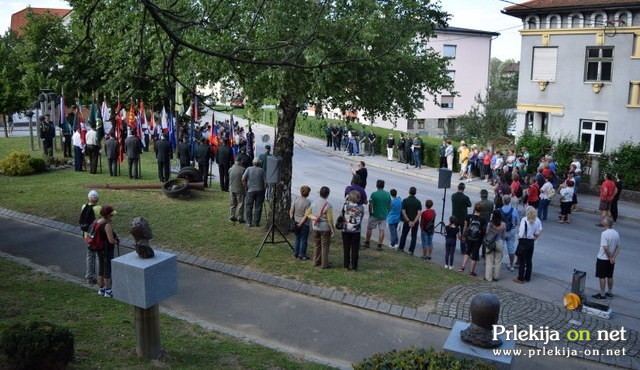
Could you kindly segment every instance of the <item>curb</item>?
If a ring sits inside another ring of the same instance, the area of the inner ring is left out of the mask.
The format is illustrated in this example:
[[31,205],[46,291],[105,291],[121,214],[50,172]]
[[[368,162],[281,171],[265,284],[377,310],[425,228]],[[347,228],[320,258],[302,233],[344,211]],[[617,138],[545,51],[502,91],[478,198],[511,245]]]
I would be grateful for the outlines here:
[[[179,262],[196,267],[238,278],[263,284],[320,299],[332,302],[391,316],[396,318],[410,320],[446,329],[451,329],[456,319],[452,317],[429,312],[406,306],[402,306],[361,295],[353,295],[335,289],[327,288],[288,279],[242,267],[175,251],[154,245],[155,249],[176,255]],[[0,207],[0,215],[44,226],[64,232],[80,235],[81,227]],[[616,363],[617,366],[633,369],[640,367],[640,358],[633,357]],[[135,247],[134,241],[128,238],[121,238],[121,246],[134,251]],[[537,349],[536,342],[529,342],[517,341],[518,345]],[[611,365],[599,356],[595,358],[584,358],[588,361]],[[83,283],[76,279],[66,279],[75,282]],[[53,273],[44,266],[40,266],[40,268]]]

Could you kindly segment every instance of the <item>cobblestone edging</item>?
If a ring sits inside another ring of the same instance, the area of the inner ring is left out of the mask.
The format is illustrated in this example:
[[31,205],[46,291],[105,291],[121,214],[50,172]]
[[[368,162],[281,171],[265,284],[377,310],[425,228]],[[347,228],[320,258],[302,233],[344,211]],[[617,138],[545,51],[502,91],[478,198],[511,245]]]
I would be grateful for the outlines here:
[[[179,262],[247,280],[265,284],[337,303],[444,328],[451,329],[456,320],[470,321],[469,312],[470,301],[474,295],[483,292],[494,293],[501,300],[501,314],[500,323],[506,325],[518,325],[524,327],[531,325],[535,327],[546,326],[563,334],[570,329],[586,329],[592,331],[603,329],[607,330],[616,328],[610,322],[572,311],[566,310],[556,305],[490,285],[467,285],[454,287],[445,292],[437,302],[435,313],[379,300],[362,295],[353,295],[334,289],[326,288],[268,274],[242,267],[179,252],[164,247],[152,246],[156,249],[176,255]],[[629,339],[626,346],[628,356],[611,357],[603,356],[578,356],[585,359],[632,369],[640,369],[640,337],[637,331],[628,330]],[[0,207],[0,215],[49,227],[62,231],[77,234],[81,233],[80,227],[45,218],[11,210]],[[575,342],[567,343],[566,341],[552,345],[580,350],[589,349],[610,349],[622,348],[622,344],[605,342]],[[134,241],[128,238],[120,238],[120,246],[134,251],[135,247]],[[518,342],[522,345],[541,348],[542,342]],[[579,321],[584,325],[575,328],[568,322],[573,319]]]

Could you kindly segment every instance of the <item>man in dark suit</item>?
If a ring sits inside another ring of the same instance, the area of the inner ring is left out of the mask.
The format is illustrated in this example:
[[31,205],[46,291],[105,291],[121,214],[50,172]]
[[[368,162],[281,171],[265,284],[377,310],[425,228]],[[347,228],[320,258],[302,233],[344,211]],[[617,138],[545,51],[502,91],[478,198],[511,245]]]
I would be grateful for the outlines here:
[[129,177],[139,179],[140,177],[139,171],[138,169],[140,157],[143,147],[141,141],[131,130],[124,143],[125,148],[125,152],[128,158],[129,172]]
[[223,140],[217,150],[216,156],[216,160],[218,164],[220,185],[222,191],[227,192],[229,191],[229,171],[232,163],[230,150],[225,141]]
[[177,153],[180,164],[181,169],[190,165],[191,158],[190,147],[187,136],[184,136],[181,141],[177,146]]
[[157,161],[158,171],[159,180],[163,183],[170,180],[170,161],[173,155],[173,154],[170,142],[168,140],[168,134],[163,133],[160,140],[156,141],[154,149],[155,151]]
[[195,150],[194,157],[195,155],[195,160],[198,164],[198,168],[201,173],[203,177],[204,187],[208,187],[209,174],[208,172],[209,168],[209,164],[211,157],[211,148],[209,144],[207,139],[201,139]]
[[118,148],[118,143],[114,136],[106,135],[105,148],[106,157],[108,161],[109,170],[110,176],[118,176],[117,170]]

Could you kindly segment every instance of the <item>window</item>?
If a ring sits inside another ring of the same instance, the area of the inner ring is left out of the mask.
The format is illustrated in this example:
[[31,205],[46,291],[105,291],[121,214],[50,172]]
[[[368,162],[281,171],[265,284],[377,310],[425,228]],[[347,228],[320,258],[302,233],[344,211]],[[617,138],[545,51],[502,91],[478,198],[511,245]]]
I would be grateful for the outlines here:
[[443,56],[446,57],[451,58],[455,58],[456,56],[456,45],[446,45],[446,43],[443,47]]
[[407,130],[413,130],[414,128],[414,124],[415,120],[411,120],[411,119],[407,121]]
[[441,96],[441,102],[440,104],[441,108],[445,108],[452,109],[454,106],[454,96],[450,95],[445,95]]
[[417,129],[421,130],[420,129],[424,130],[425,126],[425,119],[418,119],[417,122]]
[[445,119],[441,118],[439,118],[437,124],[437,128],[442,129],[446,128],[445,127]]
[[558,47],[533,47],[533,59],[531,81],[556,81],[556,73],[557,57]]
[[582,120],[581,123],[580,139],[582,143],[586,145],[589,153],[603,153],[605,148],[605,142],[607,121],[600,121]]
[[455,71],[453,70],[449,70],[448,72],[447,70],[447,75],[451,81],[455,82]]
[[613,47],[587,47],[586,52],[585,81],[611,81],[612,77]]

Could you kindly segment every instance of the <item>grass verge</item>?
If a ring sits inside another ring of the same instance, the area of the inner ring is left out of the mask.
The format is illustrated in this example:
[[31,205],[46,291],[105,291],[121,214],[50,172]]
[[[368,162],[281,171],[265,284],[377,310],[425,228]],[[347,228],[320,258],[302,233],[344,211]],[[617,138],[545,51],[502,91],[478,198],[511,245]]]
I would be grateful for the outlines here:
[[[13,323],[45,320],[73,331],[75,343],[75,358],[70,364],[69,369],[141,369],[164,368],[197,369],[214,368],[227,369],[324,369],[328,367],[300,360],[274,350],[244,342],[203,328],[163,314],[160,321],[161,339],[163,354],[160,360],[148,361],[137,356],[135,350],[135,324],[131,307],[118,301],[101,297],[93,290],[63,281],[8,260],[0,258],[0,332]],[[6,361],[4,354],[0,353],[0,369]]]
[[[158,184],[158,190],[100,190],[100,204],[111,204],[118,212],[114,222],[115,230],[121,235],[126,235],[131,217],[142,216],[149,220],[154,234],[153,244],[164,246],[173,250],[227,263],[245,266],[256,270],[326,287],[338,288],[346,292],[365,295],[393,303],[415,307],[429,308],[445,290],[455,285],[469,283],[474,281],[463,274],[443,269],[440,264],[406,256],[387,249],[383,251],[369,250],[362,251],[357,274],[339,268],[323,270],[314,268],[310,261],[303,262],[293,258],[287,244],[266,245],[258,259],[254,256],[265,235],[264,229],[246,227],[228,222],[228,193],[220,192],[217,182],[212,188],[203,191],[192,191],[193,196],[190,200],[168,199],[163,194],[157,179],[155,159],[152,152],[142,154],[142,179],[134,182],[145,184]],[[66,169],[22,177],[0,176],[0,206],[76,225],[81,205],[86,199],[88,183],[135,183],[126,176],[110,178],[107,173],[93,175]],[[28,138],[0,138],[0,159],[13,151],[29,151]],[[342,244],[339,232],[332,242],[330,258],[334,266],[342,266]],[[30,153],[33,157],[41,156],[40,151]],[[122,173],[127,171],[125,160]],[[289,235],[290,242],[295,238]]]

